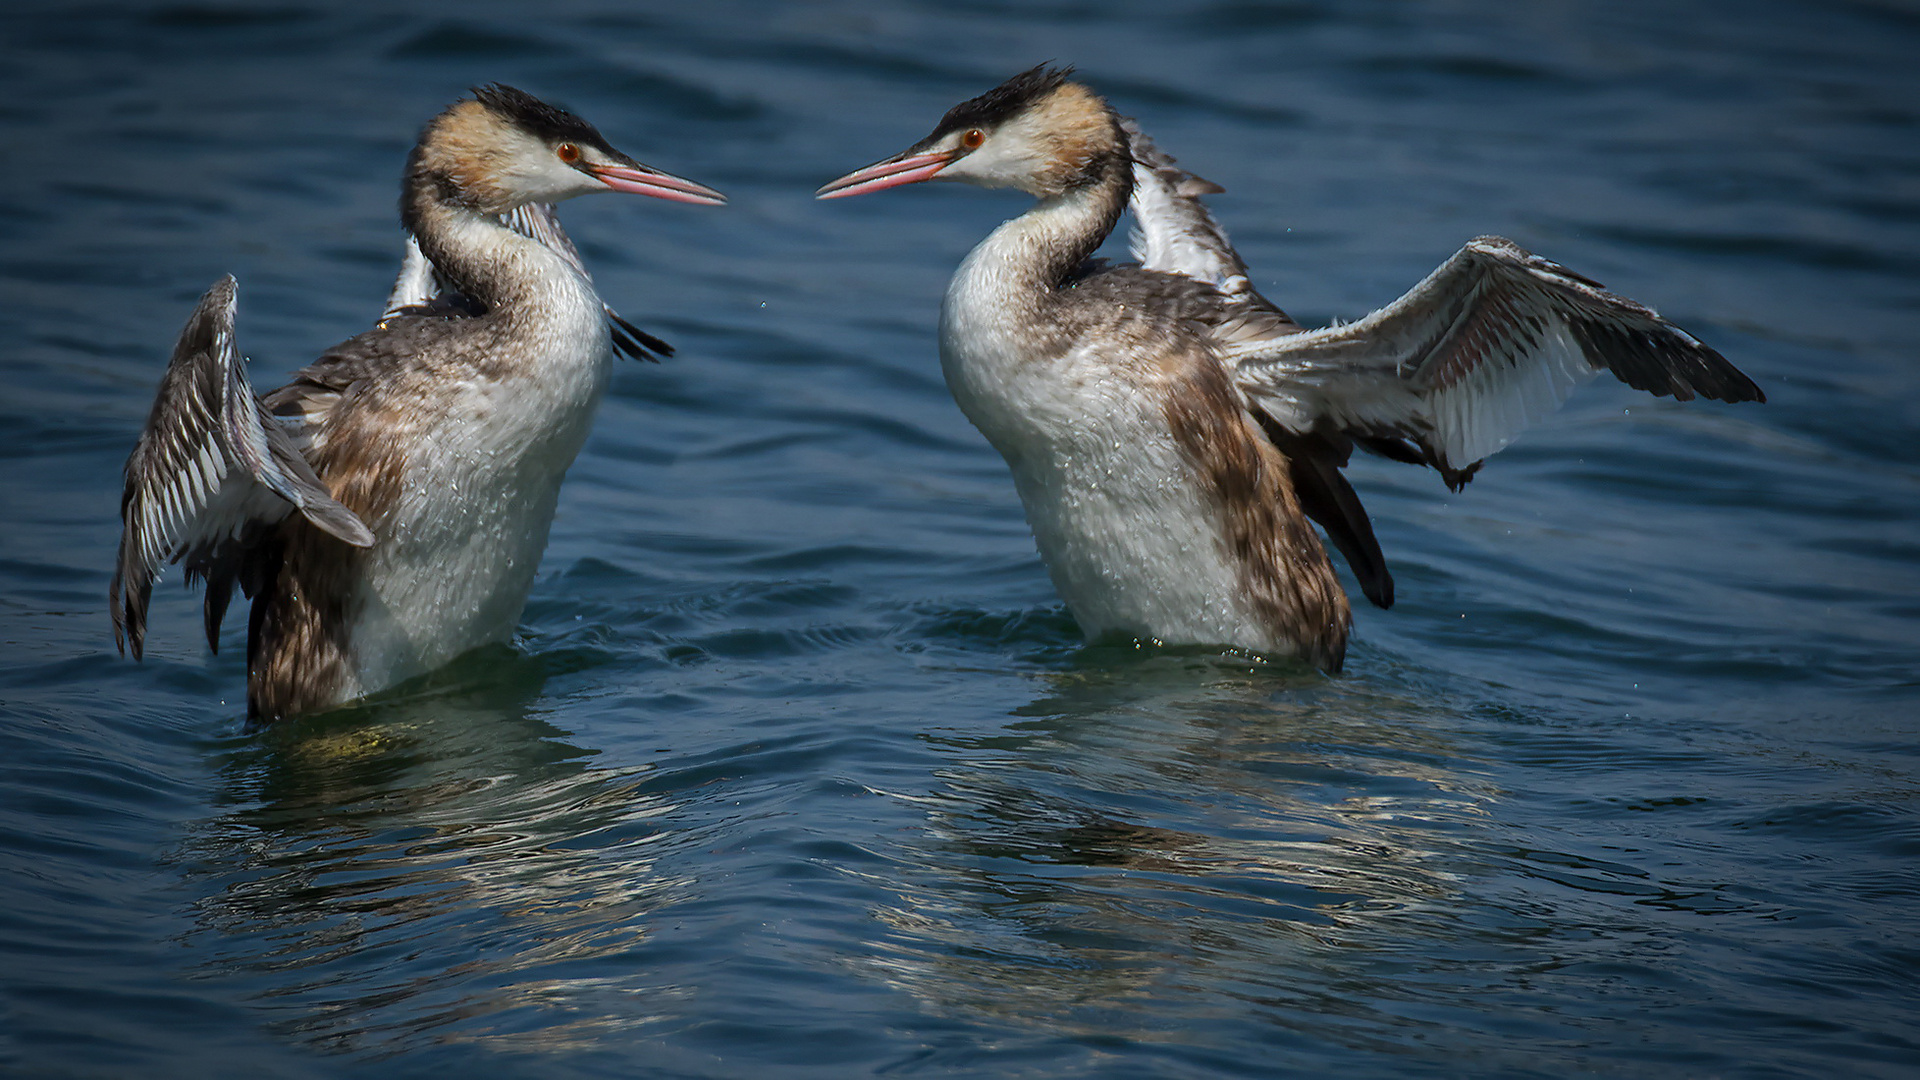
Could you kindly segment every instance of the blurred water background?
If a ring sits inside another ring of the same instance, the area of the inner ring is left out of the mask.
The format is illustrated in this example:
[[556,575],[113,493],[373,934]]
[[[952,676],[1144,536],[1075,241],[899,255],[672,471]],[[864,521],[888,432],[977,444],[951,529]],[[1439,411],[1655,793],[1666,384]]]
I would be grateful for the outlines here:
[[[1920,1071],[1920,598],[1920,12],[1896,2],[1007,2],[962,0],[454,3],[23,3],[0,12],[0,1073],[24,1076],[950,1077],[1898,1077]],[[921,138],[947,107],[1042,59],[1069,62],[1186,164],[1229,189],[1212,201],[1269,295],[1308,323],[1359,316],[1399,294],[1474,234],[1500,233],[1663,310],[1763,383],[1768,406],[1677,405],[1597,383],[1451,496],[1431,473],[1370,459],[1352,469],[1401,584],[1394,611],[1357,610],[1357,646],[1341,679],[1206,651],[1082,647],[1034,552],[1004,466],[952,406],[937,371],[934,319],[951,268],[1021,197],[938,185],[819,205],[815,186]],[[521,638],[383,701],[253,734],[244,728],[240,629],[211,657],[176,574],[160,590],[145,664],[115,656],[105,608],[121,469],[185,312],[220,273],[241,280],[240,338],[262,388],[376,317],[398,258],[397,173],[420,124],[470,85],[498,80],[571,105],[627,152],[730,193],[724,211],[618,197],[575,201],[562,212],[611,303],[681,351],[661,366],[625,363],[567,488]]]

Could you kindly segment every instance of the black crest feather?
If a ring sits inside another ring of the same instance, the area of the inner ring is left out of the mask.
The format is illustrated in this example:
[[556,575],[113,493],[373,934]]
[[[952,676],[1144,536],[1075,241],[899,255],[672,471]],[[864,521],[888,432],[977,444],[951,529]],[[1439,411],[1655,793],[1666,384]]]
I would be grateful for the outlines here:
[[600,149],[609,149],[604,139],[593,125],[567,110],[551,105],[516,88],[501,83],[495,83],[473,89],[473,99],[534,135],[548,141],[568,141],[588,144]]
[[936,134],[969,127],[994,125],[1004,122],[1063,85],[1075,70],[1070,66],[1053,67],[1050,62],[1045,62],[1014,76],[999,86],[979,96],[957,105],[946,114],[936,129]]

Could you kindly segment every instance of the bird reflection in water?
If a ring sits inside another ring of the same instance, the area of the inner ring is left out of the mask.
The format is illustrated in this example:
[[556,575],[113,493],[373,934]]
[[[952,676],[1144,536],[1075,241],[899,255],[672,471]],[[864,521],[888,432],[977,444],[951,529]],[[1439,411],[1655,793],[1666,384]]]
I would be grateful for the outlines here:
[[315,718],[236,743],[221,767],[227,812],[196,829],[176,859],[198,898],[188,944],[205,952],[204,973],[246,986],[275,1015],[269,1025],[285,1036],[341,1052],[394,1053],[420,1044],[509,1038],[521,1050],[582,1046],[617,1028],[645,1026],[656,1015],[634,1002],[659,1008],[676,999],[675,987],[654,985],[628,955],[648,938],[650,917],[688,892],[691,881],[661,875],[655,861],[673,839],[654,819],[676,807],[645,788],[649,768],[591,768],[593,752],[572,744],[533,707],[543,675],[537,662],[501,649],[456,665],[442,681],[456,686]]
[[[1112,1009],[1138,1008],[1149,1030],[1181,986],[1236,986],[1251,995],[1295,993],[1278,984],[1361,977],[1352,955],[1381,921],[1415,919],[1456,892],[1450,836],[1479,822],[1499,793],[1460,769],[1459,751],[1449,744],[1443,696],[1394,692],[1359,681],[1331,684],[1170,651],[1138,664],[1090,667],[1048,678],[1051,692],[1017,711],[1020,719],[990,736],[944,737],[954,764],[940,775],[944,790],[927,799],[924,850],[900,853],[908,872],[892,884],[899,901],[876,913],[891,931],[871,959],[875,976],[950,1010],[1027,1020],[1052,1032],[1107,1029]],[[1161,827],[1156,821],[1216,820],[1204,831]]]

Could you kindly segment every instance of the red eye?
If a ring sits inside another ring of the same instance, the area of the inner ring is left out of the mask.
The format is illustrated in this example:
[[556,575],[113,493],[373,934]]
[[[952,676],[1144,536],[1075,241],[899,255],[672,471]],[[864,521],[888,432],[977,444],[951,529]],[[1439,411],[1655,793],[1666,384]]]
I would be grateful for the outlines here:
[[556,153],[560,160],[568,164],[574,164],[581,158],[581,152],[575,144],[569,143],[563,143],[556,148]]
[[967,131],[962,135],[960,142],[963,147],[969,150],[976,149],[984,143],[986,136],[982,129],[974,128]]

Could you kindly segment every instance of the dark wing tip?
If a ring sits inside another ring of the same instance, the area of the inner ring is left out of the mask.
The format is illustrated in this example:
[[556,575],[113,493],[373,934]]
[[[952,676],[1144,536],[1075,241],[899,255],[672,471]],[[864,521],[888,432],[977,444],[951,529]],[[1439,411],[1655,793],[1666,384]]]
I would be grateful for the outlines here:
[[640,330],[609,308],[607,312],[614,346],[617,352],[632,359],[658,363],[662,358],[674,356],[675,350],[671,345],[659,338]]
[[1391,609],[1394,603],[1394,583],[1390,573],[1384,570],[1376,580],[1361,580],[1362,592],[1373,605],[1384,610]]
[[1598,304],[1602,315],[1568,313],[1567,320],[1594,366],[1606,368],[1635,389],[1684,401],[1699,395],[1726,402],[1766,402],[1762,388],[1724,356],[1643,304],[1606,290],[1601,283],[1536,254],[1503,237],[1489,235],[1474,238],[1467,246],[1480,253],[1518,265],[1527,271]]
[[146,574],[139,575],[139,580],[128,583],[127,568],[124,563],[116,567],[109,589],[109,609],[117,651],[122,655],[130,654],[137,661],[142,661],[146,616],[151,590],[151,580]]
[[1602,319],[1572,318],[1568,322],[1592,362],[1612,372],[1619,380],[1638,390],[1683,401],[1699,396],[1730,403],[1767,401],[1759,385],[1716,350],[1651,312],[1647,314],[1656,322],[1650,329]]
[[1715,400],[1733,403],[1751,402],[1766,403],[1765,393],[1758,384],[1716,350],[1688,336],[1698,358],[1699,370],[1694,373],[1694,388],[1698,393]]

